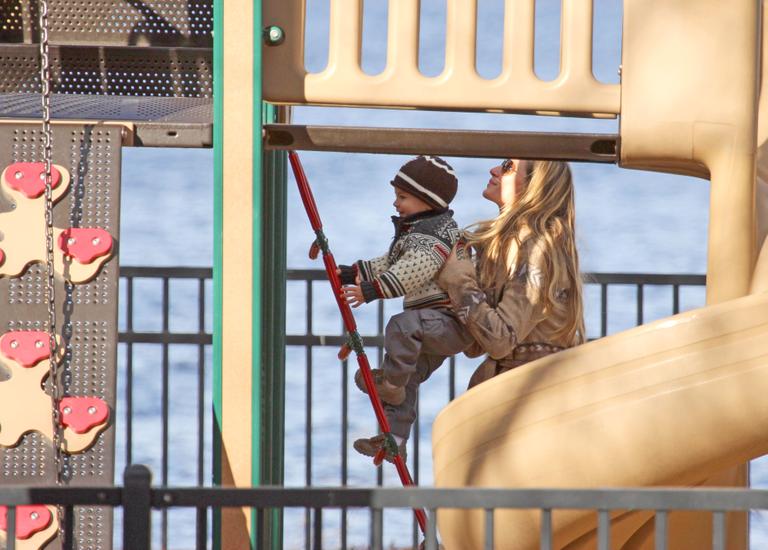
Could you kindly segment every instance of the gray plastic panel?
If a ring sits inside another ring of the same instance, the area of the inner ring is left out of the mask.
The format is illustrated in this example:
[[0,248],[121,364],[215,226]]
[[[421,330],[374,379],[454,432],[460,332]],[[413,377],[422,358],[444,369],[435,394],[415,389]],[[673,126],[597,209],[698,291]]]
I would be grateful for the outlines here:
[[[213,0],[49,0],[49,36],[52,43],[86,45],[177,46],[212,47],[212,34]],[[13,43],[30,43],[37,40],[39,29],[38,3],[34,0],[1,0],[0,5],[0,42]]]
[[[84,453],[65,457],[65,474],[71,486],[111,485],[114,477],[114,432],[116,379],[118,261],[121,143],[120,128],[107,126],[58,125],[54,127],[53,162],[69,169],[72,177],[70,190],[54,209],[55,226],[100,227],[110,232],[115,240],[115,253],[90,283],[75,286],[72,293],[70,350],[71,358],[69,370],[62,379],[63,395],[100,397],[110,404],[111,425],[96,439],[96,444]],[[45,330],[47,315],[44,301],[45,277],[43,264],[32,264],[20,278],[0,278],[0,332],[28,329]],[[50,441],[34,432],[25,436],[18,448],[0,448],[0,485],[52,485],[55,481]],[[39,161],[43,158],[41,124],[11,127],[0,125],[0,167],[19,161]],[[77,509],[74,530],[77,549],[111,549],[113,512],[108,508],[89,507]],[[56,288],[57,327],[60,332],[65,322],[65,285],[58,280]],[[11,207],[0,200],[0,212],[6,212]],[[55,539],[47,548],[57,549],[61,546]]]

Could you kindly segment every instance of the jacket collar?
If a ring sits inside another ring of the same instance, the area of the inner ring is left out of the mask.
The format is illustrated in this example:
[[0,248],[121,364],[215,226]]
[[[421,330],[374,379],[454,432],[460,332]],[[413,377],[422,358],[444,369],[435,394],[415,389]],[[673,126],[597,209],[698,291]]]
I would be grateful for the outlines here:
[[418,213],[408,216],[401,217],[399,216],[392,216],[392,221],[395,228],[396,235],[400,233],[403,230],[411,227],[424,220],[440,216],[447,213],[452,216],[453,212],[447,208],[442,208],[440,209],[434,209]]

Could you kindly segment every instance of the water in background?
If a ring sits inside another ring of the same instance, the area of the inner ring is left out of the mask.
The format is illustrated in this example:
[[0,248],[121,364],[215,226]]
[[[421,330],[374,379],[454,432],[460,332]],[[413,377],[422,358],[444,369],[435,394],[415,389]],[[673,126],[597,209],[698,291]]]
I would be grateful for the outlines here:
[[[611,165],[572,164],[576,185],[578,243],[583,270],[604,272],[705,273],[708,182],[679,176],[623,170]],[[120,262],[124,265],[210,265],[212,256],[212,151],[124,149]],[[391,155],[308,153],[301,154],[334,253],[341,264],[381,254],[391,241],[392,190],[389,182],[406,157]],[[368,460],[341,446],[340,398],[343,372],[332,348],[313,351],[312,400],[313,468],[309,475],[305,468],[306,356],[303,348],[286,350],[286,485],[340,485],[341,455],[346,452],[349,469],[348,485],[376,485],[376,473]],[[296,108],[293,122],[306,124],[617,133],[617,121],[481,114],[330,108]],[[136,392],[134,461],[147,463],[159,472],[159,361],[156,349],[134,350],[134,368],[141,390]],[[196,484],[195,462],[188,459],[194,446],[187,425],[190,389],[194,387],[194,354],[180,350],[175,357],[171,385],[171,462],[168,475],[171,484]],[[452,209],[460,226],[495,215],[495,207],[480,197],[494,160],[450,158],[461,183]],[[620,54],[620,0],[595,0],[595,74],[599,80],[616,83]],[[448,398],[447,369],[440,369],[421,390],[421,453],[417,474],[422,485],[431,485],[430,424]],[[559,2],[538,0],[536,72],[544,80],[558,75]],[[306,257],[313,238],[291,176],[288,186],[288,268],[322,267]],[[422,0],[424,18],[420,62],[424,74],[438,75],[442,67],[444,2]],[[499,72],[502,0],[479,2],[482,31],[478,71],[486,78]],[[386,2],[365,2],[363,66],[368,73],[380,72],[386,61],[379,53],[386,34]],[[310,1],[308,15],[312,23],[307,42],[307,65],[310,71],[321,71],[327,58],[327,1]],[[352,365],[346,381],[350,397],[349,440],[374,434],[376,424],[367,400],[351,382]],[[338,313],[326,284],[317,284],[315,290],[314,334],[340,334]],[[609,333],[631,328],[635,322],[634,290],[611,289]],[[288,282],[287,333],[300,334],[305,332],[304,283]],[[136,320],[147,330],[159,330],[159,320],[151,313],[160,301],[159,289],[147,288],[137,303]],[[671,292],[645,287],[645,321],[671,315]],[[410,543],[410,512],[385,515],[385,543]],[[191,547],[193,516],[175,512],[172,547]],[[286,513],[286,547],[303,547],[304,513]],[[368,515],[351,513],[349,523],[361,526],[349,536],[348,545],[366,545]],[[752,548],[768,547],[768,530],[762,516],[753,514]],[[587,295],[588,335],[598,335],[599,317],[595,292]],[[376,320],[373,306],[356,310],[362,334],[375,332]],[[461,392],[476,362],[458,358],[456,388]],[[704,300],[702,291],[690,288],[681,295],[681,309],[697,308]],[[327,513],[324,544],[338,545],[338,517]],[[766,487],[768,470],[761,460],[752,467],[753,486]],[[184,324],[190,316],[186,310],[173,310],[171,323]],[[385,467],[384,485],[399,485],[394,472]],[[386,317],[401,310],[398,299],[386,303]],[[123,449],[118,449],[118,472],[122,471]]]

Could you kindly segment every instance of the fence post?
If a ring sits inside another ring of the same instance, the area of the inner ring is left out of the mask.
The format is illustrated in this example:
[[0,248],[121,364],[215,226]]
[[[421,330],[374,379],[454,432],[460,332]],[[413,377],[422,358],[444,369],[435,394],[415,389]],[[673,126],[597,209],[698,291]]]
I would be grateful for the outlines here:
[[124,471],[123,508],[124,519],[123,524],[123,548],[134,550],[151,550],[151,500],[150,491],[152,474],[145,465],[129,465]]

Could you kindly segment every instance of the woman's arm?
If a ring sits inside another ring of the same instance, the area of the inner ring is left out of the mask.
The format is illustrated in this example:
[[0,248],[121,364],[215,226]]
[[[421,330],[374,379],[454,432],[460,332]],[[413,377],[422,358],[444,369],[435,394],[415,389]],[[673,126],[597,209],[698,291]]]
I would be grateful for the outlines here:
[[454,251],[447,261],[438,279],[437,283],[448,292],[457,315],[483,349],[495,360],[508,356],[520,341],[524,340],[542,317],[538,295],[536,271],[528,268],[516,270],[516,274],[508,278],[504,284],[500,302],[494,307],[490,305],[485,294],[478,285],[475,267],[468,258],[460,259]]

